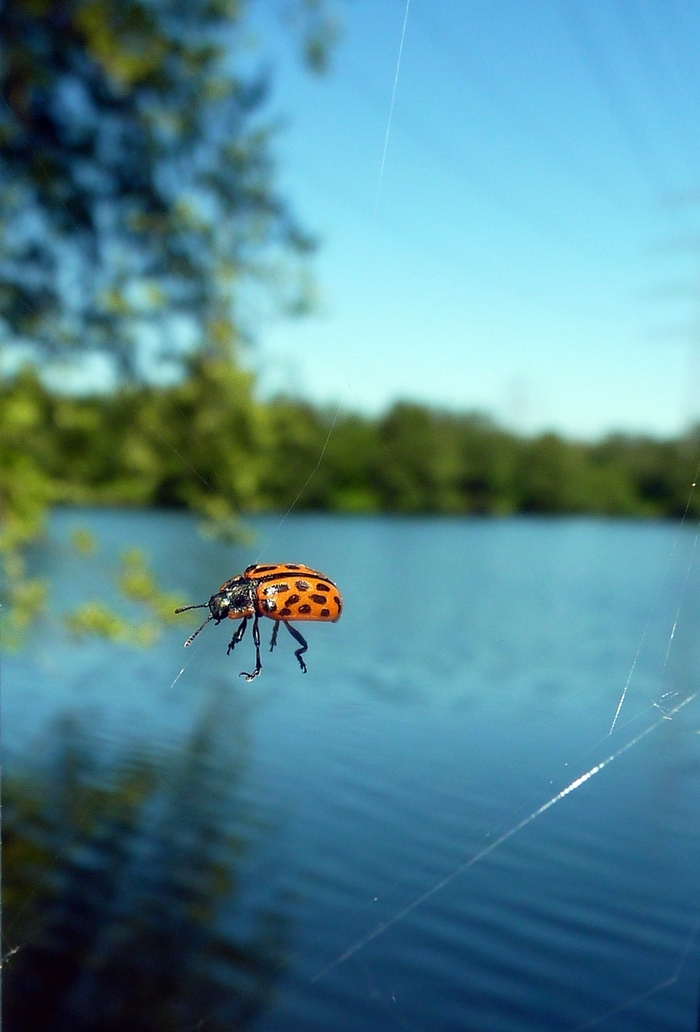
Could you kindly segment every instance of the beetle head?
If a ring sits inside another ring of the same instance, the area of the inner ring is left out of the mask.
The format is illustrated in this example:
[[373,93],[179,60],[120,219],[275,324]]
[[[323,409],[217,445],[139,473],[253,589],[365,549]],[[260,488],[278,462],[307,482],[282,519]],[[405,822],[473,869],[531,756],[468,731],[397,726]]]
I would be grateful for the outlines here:
[[217,624],[228,617],[234,618],[254,615],[254,589],[251,582],[242,577],[237,577],[225,583],[219,591],[210,597],[207,603],[190,605],[177,608],[174,613],[178,613],[199,608],[209,608],[210,614],[200,626],[184,643],[184,647],[188,647],[205,626],[213,619]]

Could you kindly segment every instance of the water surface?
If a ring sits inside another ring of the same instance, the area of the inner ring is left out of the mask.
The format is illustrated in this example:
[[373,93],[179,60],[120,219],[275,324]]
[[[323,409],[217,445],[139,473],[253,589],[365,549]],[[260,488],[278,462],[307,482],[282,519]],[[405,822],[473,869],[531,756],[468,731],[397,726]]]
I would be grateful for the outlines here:
[[[5,948],[22,947],[10,960],[5,988],[16,1029],[253,1029],[263,1032],[408,1029],[423,1032],[543,1032],[590,1027],[612,1030],[696,1030],[699,965],[700,703],[663,718],[699,686],[700,577],[694,557],[694,530],[675,525],[575,520],[459,520],[305,517],[254,520],[258,540],[247,549],[200,538],[193,519],[182,514],[64,511],[54,514],[49,540],[32,554],[33,569],[50,581],[52,605],[21,654],[5,658],[3,688],[6,811],[5,880],[12,897],[6,911]],[[286,634],[251,685],[237,677],[253,660],[249,637],[227,658],[230,628],[208,626],[186,653],[181,644],[195,624],[187,619],[149,651],[68,637],[59,614],[88,597],[111,596],[118,553],[132,545],[146,549],[161,584],[197,603],[252,561],[298,561],[327,572],[342,588],[346,610],[338,625],[306,625],[308,674],[301,675]],[[537,818],[529,817],[573,780],[650,729],[650,733]],[[69,545],[70,529],[91,528],[101,543],[96,557],[77,557]],[[627,679],[630,686],[614,736],[607,733]],[[42,1013],[32,1012],[26,998],[42,999]]]

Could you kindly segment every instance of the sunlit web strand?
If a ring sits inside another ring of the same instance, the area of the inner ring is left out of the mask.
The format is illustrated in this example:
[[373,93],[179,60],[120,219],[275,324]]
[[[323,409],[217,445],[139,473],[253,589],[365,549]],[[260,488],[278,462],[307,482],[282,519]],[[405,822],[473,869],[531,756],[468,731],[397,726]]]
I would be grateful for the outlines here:
[[559,802],[571,794],[636,745],[695,699],[699,694],[697,690],[687,697],[624,745],[572,781],[564,788],[531,813],[469,859],[458,866],[388,919],[379,923],[373,930],[358,940],[312,978],[312,982],[317,981],[334,968],[348,959],[443,889],[460,875],[493,852],[520,831],[529,825]]
[[[379,202],[387,153],[401,63],[405,37],[410,0],[406,0],[402,29],[393,86],[379,175],[375,204],[375,213]],[[320,466],[326,451],[340,411],[340,405],[338,405],[327,436],[316,464],[277,526],[266,542],[265,548],[276,535],[280,528],[296,505]],[[257,560],[259,562],[262,551]]]
[[171,683],[170,688],[171,689],[173,688],[185,671],[187,664],[185,663]]
[[[630,669],[626,682],[622,690],[608,734],[612,734],[615,729],[647,635],[656,606],[660,597],[661,589],[669,570],[672,557],[678,543],[682,529],[687,520],[689,510],[700,472],[700,461],[693,478],[683,514],[671,550],[664,575],[658,589],[645,627]],[[680,598],[676,611],[673,625],[671,630],[664,660],[663,669],[665,669],[674,637],[679,615],[695,553],[700,527],[700,522],[697,528]]]
[[[664,667],[666,666],[677,627],[680,611],[685,595],[698,541],[698,536],[700,533],[700,520],[697,525],[689,560],[686,570],[683,584],[677,606],[664,660]],[[684,521],[690,504],[690,497],[692,497],[692,489],[688,501],[684,515]],[[696,485],[693,483],[692,488],[694,489]]]
[[375,213],[378,207],[386,158],[396,95],[406,29],[410,0],[407,0],[405,10],[396,68],[389,113],[386,130],[378,183],[374,209]]

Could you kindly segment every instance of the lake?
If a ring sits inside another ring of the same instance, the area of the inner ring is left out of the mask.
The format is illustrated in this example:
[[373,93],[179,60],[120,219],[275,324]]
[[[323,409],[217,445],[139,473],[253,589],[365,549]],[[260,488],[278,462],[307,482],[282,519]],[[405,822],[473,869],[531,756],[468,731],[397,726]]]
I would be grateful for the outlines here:
[[[4,924],[6,1026],[7,1030],[254,1030],[258,1032],[548,1032],[583,1029],[696,1032],[700,973],[700,696],[700,558],[694,526],[583,519],[416,519],[307,516],[253,518],[256,540],[246,548],[200,537],[195,519],[181,513],[62,510],[53,515],[47,540],[31,552],[31,572],[48,578],[51,604],[21,652],[4,657],[2,709],[5,777]],[[196,610],[148,650],[68,636],[60,614],[88,598],[113,599],[117,557],[128,546],[144,548],[161,586],[199,603],[251,562],[299,562],[323,571],[341,587],[346,609],[337,625],[306,623],[308,674],[301,674],[287,633],[269,655],[270,621],[263,621],[263,671],[251,684],[237,676],[254,658],[250,632],[230,657],[225,653],[232,627],[207,626],[187,651],[181,644],[206,614]],[[87,527],[100,541],[95,555],[77,555],[69,541],[75,527]],[[611,726],[624,687],[628,689],[612,735]]]

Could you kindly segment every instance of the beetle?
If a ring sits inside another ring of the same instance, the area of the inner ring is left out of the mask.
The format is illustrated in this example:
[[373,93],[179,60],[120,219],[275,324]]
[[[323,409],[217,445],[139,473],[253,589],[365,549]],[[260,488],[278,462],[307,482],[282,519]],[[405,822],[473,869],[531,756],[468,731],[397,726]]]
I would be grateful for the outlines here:
[[218,591],[205,603],[180,607],[174,611],[178,613],[198,608],[208,608],[211,614],[183,644],[188,648],[208,622],[214,620],[217,625],[226,618],[242,621],[235,631],[227,649],[227,656],[243,638],[249,619],[253,620],[252,634],[256,652],[255,669],[250,673],[242,671],[240,675],[250,682],[261,673],[259,617],[268,617],[275,622],[270,642],[270,653],[275,648],[280,623],[284,624],[300,647],[294,652],[303,673],[308,671],[302,655],[309,649],[305,638],[288,620],[336,622],[341,616],[343,604],[337,586],[325,575],[304,565],[288,563],[284,564],[254,564],[247,567],[244,572],[224,582]]

